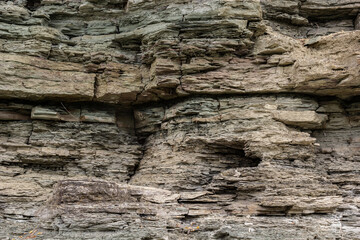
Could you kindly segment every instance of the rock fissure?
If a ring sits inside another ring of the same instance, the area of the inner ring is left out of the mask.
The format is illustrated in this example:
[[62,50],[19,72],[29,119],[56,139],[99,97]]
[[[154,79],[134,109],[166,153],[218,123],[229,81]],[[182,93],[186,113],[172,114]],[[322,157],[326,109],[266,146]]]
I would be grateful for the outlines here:
[[36,9],[40,7],[41,3],[41,0],[27,0],[26,3],[26,8],[27,8],[31,11],[35,11]]

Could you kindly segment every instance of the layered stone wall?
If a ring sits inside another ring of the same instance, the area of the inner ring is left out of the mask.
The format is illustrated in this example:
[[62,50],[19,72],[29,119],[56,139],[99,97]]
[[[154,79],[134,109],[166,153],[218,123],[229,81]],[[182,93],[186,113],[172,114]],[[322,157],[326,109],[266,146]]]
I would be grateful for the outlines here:
[[253,240],[298,239],[360,239],[360,30],[360,0],[287,0],[281,1],[251,0],[8,0],[0,3],[0,239],[13,239],[35,228],[42,232],[36,239],[247,239]]

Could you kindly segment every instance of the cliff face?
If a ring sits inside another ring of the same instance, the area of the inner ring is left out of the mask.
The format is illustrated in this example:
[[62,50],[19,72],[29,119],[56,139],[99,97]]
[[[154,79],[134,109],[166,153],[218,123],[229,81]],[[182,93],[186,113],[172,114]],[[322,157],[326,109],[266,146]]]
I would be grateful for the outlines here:
[[44,233],[36,239],[269,239],[360,239],[360,44],[360,0],[352,0],[77,0],[7,0],[0,3],[0,239],[11,239],[35,228]]

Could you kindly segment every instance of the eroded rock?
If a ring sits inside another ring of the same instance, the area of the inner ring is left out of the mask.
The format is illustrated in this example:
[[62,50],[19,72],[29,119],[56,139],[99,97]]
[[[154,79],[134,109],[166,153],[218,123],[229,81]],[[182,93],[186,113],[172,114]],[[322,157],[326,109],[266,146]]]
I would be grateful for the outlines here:
[[359,99],[360,64],[359,1],[301,0],[272,1],[202,0],[90,0],[68,1],[44,0],[6,0],[0,4],[0,236],[11,239],[37,228],[43,232],[41,239],[249,239],[253,240],[298,239],[359,239],[360,106]]

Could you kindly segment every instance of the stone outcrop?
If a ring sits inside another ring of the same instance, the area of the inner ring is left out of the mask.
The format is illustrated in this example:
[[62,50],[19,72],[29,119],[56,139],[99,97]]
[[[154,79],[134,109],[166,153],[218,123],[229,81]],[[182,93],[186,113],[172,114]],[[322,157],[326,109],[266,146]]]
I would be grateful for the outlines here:
[[216,239],[285,239],[360,239],[360,71],[360,1],[306,0],[157,0],[7,0],[0,3],[0,239],[13,239],[34,229],[42,232],[36,239]]

